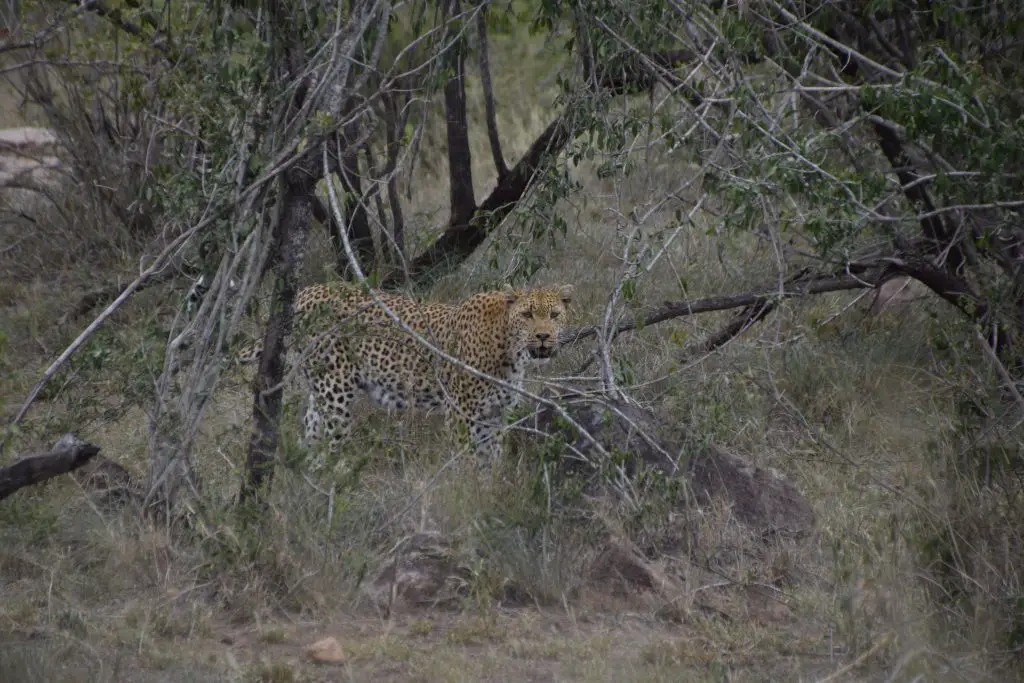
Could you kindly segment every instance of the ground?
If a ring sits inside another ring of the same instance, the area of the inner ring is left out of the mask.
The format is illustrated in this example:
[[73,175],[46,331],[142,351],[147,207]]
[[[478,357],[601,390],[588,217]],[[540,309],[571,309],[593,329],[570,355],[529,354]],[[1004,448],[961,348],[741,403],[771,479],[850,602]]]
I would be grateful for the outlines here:
[[[652,618],[623,605],[607,605],[596,613],[534,608],[449,614],[435,609],[387,620],[358,614],[340,615],[329,621],[271,620],[241,626],[215,622],[202,625],[203,637],[168,638],[155,635],[117,644],[118,633],[98,641],[91,637],[88,649],[72,638],[33,637],[31,633],[6,635],[0,652],[0,663],[22,662],[46,676],[19,680],[112,681],[212,681],[235,680],[293,681],[623,681],[761,681],[811,679],[832,669],[843,653],[830,654],[827,633],[808,633],[801,639],[787,638],[783,648],[768,613],[748,622],[744,639],[725,646],[714,641],[708,628]],[[334,637],[341,646],[344,662],[317,663],[306,652],[308,646],[326,637]],[[696,608],[682,620],[700,623],[709,620]]]

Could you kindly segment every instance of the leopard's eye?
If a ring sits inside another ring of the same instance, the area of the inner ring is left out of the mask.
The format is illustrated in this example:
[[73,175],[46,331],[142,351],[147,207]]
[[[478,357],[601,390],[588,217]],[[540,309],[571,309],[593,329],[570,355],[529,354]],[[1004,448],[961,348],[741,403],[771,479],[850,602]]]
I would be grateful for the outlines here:
[[524,310],[521,314],[523,318],[528,319],[532,319],[533,315],[532,311],[528,310]]
[[559,317],[560,313],[559,311],[551,311],[550,316],[551,319],[556,319]]

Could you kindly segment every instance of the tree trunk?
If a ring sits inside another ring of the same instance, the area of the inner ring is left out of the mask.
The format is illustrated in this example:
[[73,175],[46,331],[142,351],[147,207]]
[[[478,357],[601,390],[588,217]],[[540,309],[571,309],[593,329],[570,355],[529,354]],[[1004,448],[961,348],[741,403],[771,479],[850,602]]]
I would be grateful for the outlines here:
[[[450,196],[451,224],[455,225],[468,224],[476,209],[473,186],[465,88],[465,52],[462,38],[453,43],[448,56],[448,64],[452,72],[444,88],[444,95],[446,114]],[[457,16],[460,10],[458,0],[452,0],[451,9],[451,17]]]
[[254,385],[253,404],[253,427],[239,499],[240,504],[256,503],[264,506],[270,489],[279,439],[279,426],[283,395],[283,381],[285,373],[285,341],[292,329],[295,296],[298,290],[298,279],[315,198],[316,176],[306,170],[297,168],[287,174],[281,211],[274,235],[274,251],[280,255],[275,266],[275,279],[270,314],[263,340],[263,348]]

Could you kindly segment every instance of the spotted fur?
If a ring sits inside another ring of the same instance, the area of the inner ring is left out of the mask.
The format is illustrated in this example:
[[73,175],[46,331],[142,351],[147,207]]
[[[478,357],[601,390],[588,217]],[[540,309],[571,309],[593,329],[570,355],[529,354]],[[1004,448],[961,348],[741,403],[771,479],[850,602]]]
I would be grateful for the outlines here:
[[[449,422],[464,425],[479,454],[491,457],[500,455],[497,432],[505,410],[519,402],[520,394],[475,376],[432,353],[393,322],[368,294],[352,286],[313,285],[301,291],[296,299],[296,352],[301,354],[300,371],[309,392],[304,419],[304,447],[326,436],[330,448],[337,453],[350,431],[352,401],[363,391],[377,403],[390,409],[445,407]],[[411,329],[453,357],[486,374],[521,388],[529,365],[549,361],[557,352],[558,340],[572,295],[572,285],[523,290],[506,289],[479,293],[457,304],[423,303],[395,294],[376,292],[376,296]],[[239,360],[256,361],[261,350],[257,344],[241,354]]]

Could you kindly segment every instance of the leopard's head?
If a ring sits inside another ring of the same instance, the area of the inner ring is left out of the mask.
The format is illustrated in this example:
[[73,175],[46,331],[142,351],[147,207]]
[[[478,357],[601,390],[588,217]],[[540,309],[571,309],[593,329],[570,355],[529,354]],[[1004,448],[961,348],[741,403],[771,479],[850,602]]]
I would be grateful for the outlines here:
[[508,305],[507,324],[511,350],[517,355],[525,349],[531,358],[540,361],[549,360],[557,354],[559,334],[565,327],[567,306],[572,301],[573,285],[564,285],[556,287],[543,287],[530,290],[516,290],[506,285],[504,292]]

